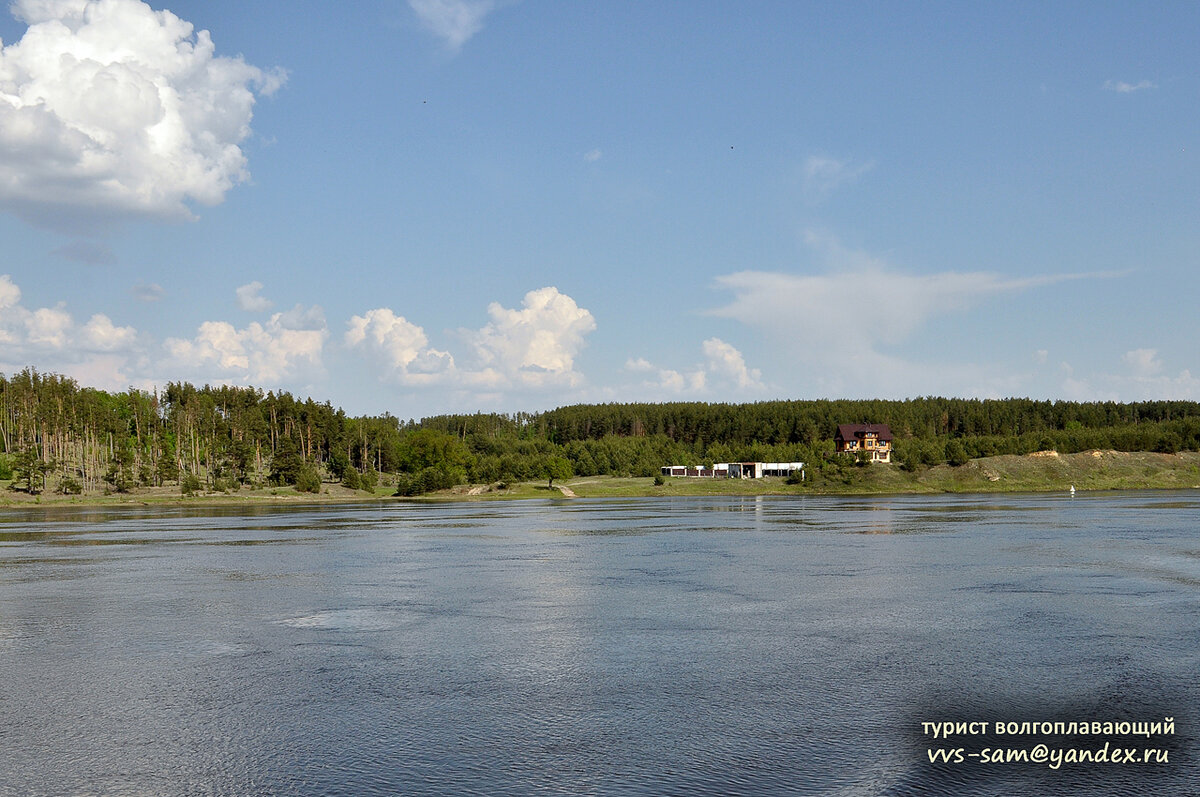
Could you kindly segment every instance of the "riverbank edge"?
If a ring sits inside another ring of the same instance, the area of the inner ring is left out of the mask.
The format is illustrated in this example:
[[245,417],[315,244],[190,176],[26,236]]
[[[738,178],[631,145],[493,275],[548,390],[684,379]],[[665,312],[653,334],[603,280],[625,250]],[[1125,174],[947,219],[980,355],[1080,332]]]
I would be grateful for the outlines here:
[[373,493],[350,490],[336,484],[323,484],[321,494],[297,493],[294,488],[270,488],[183,496],[174,488],[143,488],[131,493],[104,495],[31,495],[0,490],[0,510],[38,507],[104,507],[153,506],[221,507],[384,502],[398,501],[432,503],[533,499],[618,498],[642,497],[811,495],[879,496],[912,494],[1039,493],[1065,491],[1160,490],[1200,489],[1200,452],[1162,453],[1144,452],[1088,451],[1066,455],[1050,452],[976,459],[957,467],[941,465],[911,473],[891,464],[846,468],[832,475],[816,474],[805,482],[789,486],[781,477],[755,480],[672,478],[657,486],[652,477],[576,477],[551,485],[545,482],[461,486],[419,497],[393,497],[391,487],[381,487]]

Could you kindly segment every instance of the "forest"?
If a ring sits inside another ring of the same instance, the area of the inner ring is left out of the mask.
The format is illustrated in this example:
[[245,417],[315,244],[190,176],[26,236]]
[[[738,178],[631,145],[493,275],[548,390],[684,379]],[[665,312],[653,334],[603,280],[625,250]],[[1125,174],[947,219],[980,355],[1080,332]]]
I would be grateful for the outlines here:
[[392,415],[350,417],[330,403],[252,387],[168,383],[163,390],[111,393],[79,385],[73,379],[28,368],[9,376],[0,373],[0,481],[21,492],[120,493],[143,487],[178,486],[181,493],[232,492],[246,487],[293,486],[299,491],[318,492],[323,483],[337,482],[354,489],[395,488],[396,495],[415,495],[461,485],[598,475],[653,476],[666,464],[708,464],[721,461],[805,461],[814,470],[845,467],[844,455],[834,454],[833,437],[838,423],[887,423],[894,433],[894,466],[912,471],[940,464],[961,465],[973,458],[1053,449],[1065,454],[1094,449],[1168,452],[1200,449],[1200,403],[1188,401],[1106,402],[1043,401],[1021,398],[987,400],[928,397],[903,400],[785,400],[738,404],[689,402],[574,405],[538,413],[447,415],[406,421]]

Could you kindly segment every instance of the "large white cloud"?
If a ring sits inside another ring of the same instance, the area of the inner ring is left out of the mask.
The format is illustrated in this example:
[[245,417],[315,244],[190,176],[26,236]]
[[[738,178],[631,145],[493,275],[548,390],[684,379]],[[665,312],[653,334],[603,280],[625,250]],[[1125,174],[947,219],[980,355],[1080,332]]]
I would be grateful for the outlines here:
[[487,307],[491,321],[480,329],[460,331],[470,350],[460,363],[448,352],[431,347],[424,329],[388,308],[377,308],[350,319],[345,336],[346,345],[368,351],[381,359],[389,370],[388,377],[407,385],[440,384],[454,387],[502,390],[551,387],[573,387],[583,383],[583,376],[575,368],[575,358],[585,344],[585,337],[597,327],[593,315],[555,287],[546,287],[526,293],[520,309],[509,309],[496,302]]
[[585,336],[596,329],[595,319],[589,311],[580,307],[571,297],[561,293],[554,287],[546,287],[526,293],[521,309],[508,309],[495,302],[487,307],[491,323],[469,336],[482,367],[481,375],[486,381],[524,385],[533,387],[551,384],[577,385],[583,377],[574,370],[574,359],[583,347]]
[[[271,386],[283,381],[321,373],[323,369],[322,353],[329,332],[319,308],[308,310],[296,308],[286,313],[274,313],[265,324],[254,322],[240,329],[225,321],[206,321],[200,325],[195,336],[187,339],[169,338],[162,343],[168,359],[158,367],[160,371],[193,381],[209,380]],[[296,323],[298,318],[306,323]]]
[[425,384],[438,381],[440,375],[454,373],[454,358],[447,352],[430,348],[428,339],[423,329],[387,308],[377,308],[366,312],[363,316],[353,316],[348,323],[345,341],[349,346],[366,348],[380,356],[391,370],[391,377],[408,384]]
[[29,25],[20,41],[0,49],[0,206],[40,224],[86,233],[101,220],[130,217],[190,217],[189,203],[218,204],[231,187],[247,178],[246,159],[239,145],[248,136],[256,92],[267,95],[283,82],[282,71],[265,72],[237,58],[216,56],[211,36],[166,10],[156,11],[139,0],[18,0],[11,6],[15,16]]

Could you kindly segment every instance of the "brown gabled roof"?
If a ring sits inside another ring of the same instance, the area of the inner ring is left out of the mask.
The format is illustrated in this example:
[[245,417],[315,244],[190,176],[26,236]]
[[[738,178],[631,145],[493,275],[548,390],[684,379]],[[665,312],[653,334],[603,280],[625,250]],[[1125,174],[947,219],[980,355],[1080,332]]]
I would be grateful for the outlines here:
[[860,439],[868,432],[875,433],[880,441],[890,441],[894,439],[888,424],[838,424],[835,440],[843,440]]

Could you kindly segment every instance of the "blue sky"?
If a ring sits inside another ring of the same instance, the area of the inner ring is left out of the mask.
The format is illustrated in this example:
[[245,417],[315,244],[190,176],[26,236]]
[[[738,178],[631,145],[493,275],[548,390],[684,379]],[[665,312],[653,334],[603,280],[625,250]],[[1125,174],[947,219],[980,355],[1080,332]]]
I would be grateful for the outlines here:
[[351,412],[416,417],[450,411],[535,410],[573,402],[950,396],[1125,400],[1200,397],[1200,271],[1200,6],[1193,4],[1013,4],[595,3],[365,0],[356,3],[96,0],[17,0],[0,20],[0,373],[30,365],[111,390],[178,382],[250,384],[327,399]]

